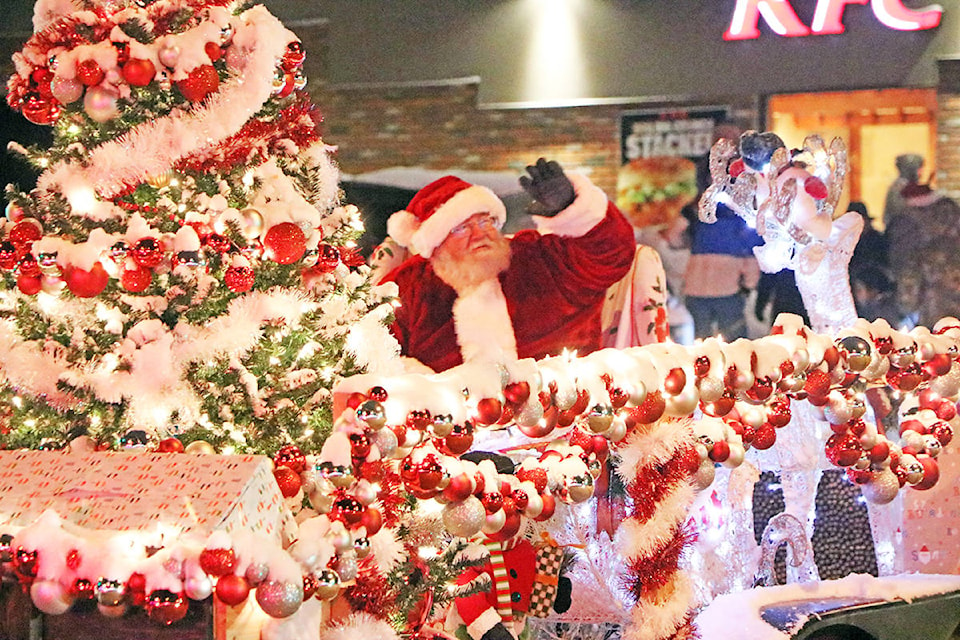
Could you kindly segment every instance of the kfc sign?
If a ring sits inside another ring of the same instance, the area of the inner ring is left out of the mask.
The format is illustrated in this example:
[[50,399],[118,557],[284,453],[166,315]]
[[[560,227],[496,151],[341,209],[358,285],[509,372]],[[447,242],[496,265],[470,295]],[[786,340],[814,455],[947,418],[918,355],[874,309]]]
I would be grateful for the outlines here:
[[724,40],[740,40],[757,38],[761,35],[757,27],[761,17],[773,31],[781,36],[792,37],[844,33],[842,18],[847,5],[853,4],[864,5],[869,4],[877,20],[890,29],[905,31],[914,31],[931,29],[939,25],[943,11],[940,5],[931,5],[918,9],[904,7],[901,0],[817,0],[815,11],[810,27],[803,23],[796,14],[789,0],[737,0],[733,18],[729,28],[724,34]]

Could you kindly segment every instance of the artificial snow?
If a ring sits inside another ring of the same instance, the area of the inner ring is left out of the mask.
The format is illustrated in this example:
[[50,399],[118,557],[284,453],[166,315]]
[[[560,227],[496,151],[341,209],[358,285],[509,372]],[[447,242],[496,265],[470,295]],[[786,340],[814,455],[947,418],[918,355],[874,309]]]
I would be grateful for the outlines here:
[[[909,602],[917,598],[960,590],[960,575],[905,574],[878,578],[864,574],[854,574],[839,580],[820,581],[759,588],[719,596],[700,612],[695,621],[700,631],[702,640],[740,640],[747,637],[753,640],[782,640],[790,638],[791,634],[776,629],[760,618],[760,612],[764,607],[799,600],[819,600],[828,598],[853,597],[886,601],[901,600]],[[799,630],[809,618],[800,618],[792,631]]]

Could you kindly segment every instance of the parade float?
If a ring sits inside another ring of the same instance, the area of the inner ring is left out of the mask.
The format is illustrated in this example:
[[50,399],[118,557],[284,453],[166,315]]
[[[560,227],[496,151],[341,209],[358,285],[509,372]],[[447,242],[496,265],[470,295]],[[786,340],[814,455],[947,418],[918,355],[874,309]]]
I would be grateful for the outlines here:
[[[155,637],[280,638],[446,638],[504,628],[514,637],[560,624],[613,624],[629,640],[695,637],[697,609],[719,594],[751,588],[761,553],[746,519],[757,468],[777,468],[801,538],[809,538],[815,477],[824,466],[842,469],[874,507],[877,539],[887,543],[881,574],[896,572],[898,515],[883,508],[938,485],[942,455],[952,441],[960,383],[960,320],[908,331],[855,318],[845,272],[860,220],[835,213],[846,164],[842,144],[811,139],[794,155],[768,135],[718,143],[710,157],[713,183],[700,205],[705,222],[720,203],[750,220],[767,242],[759,254],[764,269],[795,266],[814,326],[783,315],[766,338],[725,342],[718,336],[688,347],[668,342],[507,362],[471,362],[438,374],[407,373],[388,327],[395,300],[391,285],[374,285],[354,242],[363,229],[357,209],[341,201],[333,152],[320,138],[321,117],[305,92],[300,41],[263,7],[218,0],[42,1],[36,5],[33,36],[16,56],[7,102],[31,122],[54,128],[50,148],[15,148],[40,174],[34,191],[9,188],[0,244],[0,555],[6,616],[0,634],[18,639],[24,628],[116,638],[147,627]],[[711,567],[691,567],[696,502],[722,476],[731,510]],[[896,428],[888,432],[877,420],[867,394],[880,388],[897,394]],[[518,550],[525,549],[522,594],[503,587]],[[595,489],[618,481],[625,487],[621,512]],[[818,583],[810,560],[792,578]],[[705,595],[702,580],[710,572],[720,581]],[[947,576],[934,592],[960,588]],[[490,593],[496,606],[477,609]]]

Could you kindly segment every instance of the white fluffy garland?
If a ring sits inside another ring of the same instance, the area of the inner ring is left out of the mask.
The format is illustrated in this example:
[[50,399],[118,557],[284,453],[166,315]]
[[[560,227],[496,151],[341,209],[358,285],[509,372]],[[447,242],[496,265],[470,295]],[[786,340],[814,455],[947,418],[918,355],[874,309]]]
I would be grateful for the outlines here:
[[297,38],[261,5],[244,12],[235,25],[235,40],[257,41],[258,45],[236,71],[234,79],[224,84],[219,92],[208,97],[205,103],[186,113],[176,111],[133,129],[123,136],[100,146],[91,153],[84,165],[63,161],[57,163],[38,178],[38,187],[48,191],[57,190],[57,184],[65,190],[75,186],[92,184],[102,198],[112,198],[130,184],[138,184],[150,177],[165,173],[177,160],[197,152],[234,134],[249,120],[272,95],[273,69],[285,51],[286,45]]

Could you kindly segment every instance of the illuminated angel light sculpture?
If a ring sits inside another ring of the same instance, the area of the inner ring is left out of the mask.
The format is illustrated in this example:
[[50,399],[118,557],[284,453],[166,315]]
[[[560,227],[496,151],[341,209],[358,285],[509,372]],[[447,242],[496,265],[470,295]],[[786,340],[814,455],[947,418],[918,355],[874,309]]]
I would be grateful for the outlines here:
[[[792,269],[814,331],[835,333],[856,323],[857,317],[849,282],[848,264],[863,228],[862,216],[850,211],[834,219],[848,166],[846,148],[841,138],[834,138],[828,147],[819,135],[808,135],[801,149],[790,151],[779,136],[771,132],[746,131],[738,141],[720,139],[711,150],[709,165],[712,181],[699,202],[699,218],[706,223],[715,222],[717,205],[725,205],[745,220],[765,241],[754,251],[761,269],[772,274],[786,268]],[[790,426],[782,431],[783,445],[777,451],[786,510],[806,525],[807,535],[812,537],[815,514],[815,499],[821,469],[816,444],[829,426],[808,406],[798,407]],[[799,567],[788,567],[788,580],[794,581],[817,574],[811,553]],[[887,538],[886,527],[874,528],[879,540]],[[888,508],[884,510],[883,522],[893,522]],[[892,562],[887,562],[881,572],[893,572]],[[881,521],[871,513],[871,520]]]

